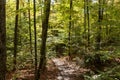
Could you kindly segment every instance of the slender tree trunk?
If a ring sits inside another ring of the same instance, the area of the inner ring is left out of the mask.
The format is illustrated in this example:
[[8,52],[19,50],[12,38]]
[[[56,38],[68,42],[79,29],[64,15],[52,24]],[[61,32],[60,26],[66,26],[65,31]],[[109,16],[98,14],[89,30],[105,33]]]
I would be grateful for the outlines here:
[[72,21],[72,0],[70,0],[70,9],[69,22],[69,36],[68,34],[69,43],[68,47],[69,49],[68,54],[70,58],[71,56],[71,33]]
[[44,70],[46,65],[46,41],[47,37],[48,25],[49,21],[48,23],[49,19],[50,9],[50,6],[51,0],[44,0],[44,13],[42,23],[42,39],[41,48],[40,55],[41,53],[40,61],[37,73],[37,76],[35,80],[39,80],[40,76],[41,78],[41,74]]
[[[86,6],[86,0],[84,0],[84,35],[83,33],[85,41],[86,39],[86,27],[87,21],[86,20],[87,14],[86,16],[87,11]],[[86,45],[85,43],[85,47],[86,49]]]
[[[109,40],[109,25],[106,24],[106,31],[105,35],[106,33],[106,39],[105,44],[107,47]],[[108,14],[106,12],[106,20],[108,18]]]
[[87,5],[87,16],[88,28],[88,38],[87,36],[88,40],[88,48],[90,45],[90,25],[89,12],[90,12],[89,9],[89,0],[86,1]]
[[32,55],[32,40],[31,27],[31,18],[30,5],[30,0],[28,0],[28,5],[29,7],[28,12],[28,16],[29,24],[28,22],[29,26],[29,36],[30,40],[29,38],[30,46],[30,52]]
[[5,6],[6,0],[0,0],[0,80],[6,80],[5,75],[6,77],[6,15]]
[[96,38],[96,50],[100,50],[101,44],[101,26],[102,28],[101,23],[103,19],[103,13],[102,0],[99,0],[99,6],[98,15],[98,19],[99,27],[97,28],[97,32],[98,34]]
[[14,53],[13,64],[14,62],[13,70],[15,71],[16,70],[16,66],[17,60],[16,61],[17,55],[17,50],[18,38],[18,21],[19,13],[18,15],[19,5],[19,0],[16,0],[16,10],[15,23],[14,36]]
[[[105,33],[106,32],[105,34],[106,36],[105,35],[106,39],[105,44],[107,47],[108,43],[107,45],[108,41],[109,37],[108,39],[109,35],[109,25],[107,23],[105,27],[107,27],[104,29],[106,29]],[[108,15],[105,10],[105,14],[106,20],[108,19]],[[103,6],[104,4],[107,5],[107,1],[105,0],[103,2]]]
[[33,0],[34,12],[34,43],[35,55],[35,77],[37,73],[37,39],[36,26],[36,0]]

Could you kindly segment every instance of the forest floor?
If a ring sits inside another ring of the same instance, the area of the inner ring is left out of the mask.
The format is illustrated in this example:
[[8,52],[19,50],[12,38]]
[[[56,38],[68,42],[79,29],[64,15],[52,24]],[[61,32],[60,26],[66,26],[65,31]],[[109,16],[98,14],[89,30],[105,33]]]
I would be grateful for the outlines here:
[[[93,74],[89,76],[93,77],[95,74],[91,73],[99,68],[95,67],[95,63],[93,67],[93,63],[91,67],[88,65],[86,69],[82,64],[76,63],[78,62],[73,59],[74,60],[70,60],[68,56],[63,56],[59,57],[53,58],[47,60],[47,64],[46,68],[47,67],[44,73],[42,74],[41,79],[42,80],[86,80],[84,79],[85,75]],[[27,63],[26,59],[25,61],[21,61],[21,63],[18,63],[24,66],[23,67],[18,66],[20,67],[16,70],[16,72],[8,72],[7,77],[7,79],[5,80],[34,80],[34,63],[32,63],[33,59],[32,61],[30,57]],[[110,71],[111,73],[108,74],[116,75],[118,71],[119,73],[120,71],[120,69],[118,68],[117,70],[117,66],[119,67],[120,65],[120,58],[118,54],[118,56],[114,54],[115,56],[111,57],[113,58],[108,59],[104,66],[102,66],[102,71],[107,73],[108,72]],[[116,72],[116,74],[112,73],[111,69],[112,70],[114,71],[112,72]],[[120,48],[118,48],[117,52],[119,52]],[[106,56],[103,56],[103,58],[106,58]],[[112,53],[109,54],[112,56]],[[120,80],[120,77],[117,79]],[[115,70],[116,68],[116,71],[113,70]],[[81,61],[80,63],[82,63]],[[109,58],[109,55],[108,56]],[[24,62],[24,65],[23,64]],[[88,69],[89,68],[91,69]]]
[[77,62],[71,61],[66,57],[62,58],[56,58],[52,59],[52,60],[57,68],[58,68],[59,72],[57,75],[56,79],[54,80],[84,80],[83,74],[89,71],[89,69],[86,69],[82,67],[79,66],[81,65],[77,65],[76,63]]
[[[82,66],[82,64],[80,65],[77,64],[76,61],[72,60],[69,60],[68,56],[64,57],[63,56],[59,58],[53,58],[48,60],[47,63],[47,68],[43,74],[42,75],[40,80],[84,80],[84,76],[87,72],[88,74],[93,71],[90,70],[92,69],[88,69]],[[29,64],[25,64],[25,67],[17,70],[16,72],[11,72],[7,74],[7,79],[5,80],[34,80],[34,70],[33,63],[31,66],[31,63],[27,63]],[[119,63],[120,63],[120,59],[116,58],[115,61]]]
[[[42,74],[41,80],[84,80],[83,77],[83,75],[84,73],[89,71],[89,69],[86,69],[81,67],[75,64],[77,63],[73,61],[71,61],[67,59],[69,57],[62,57],[60,58],[55,58],[48,60],[47,67],[47,69],[43,75]],[[6,80],[34,80],[34,68],[31,68],[29,64],[27,64],[25,68],[17,70],[15,73],[9,73],[7,77],[8,79]]]

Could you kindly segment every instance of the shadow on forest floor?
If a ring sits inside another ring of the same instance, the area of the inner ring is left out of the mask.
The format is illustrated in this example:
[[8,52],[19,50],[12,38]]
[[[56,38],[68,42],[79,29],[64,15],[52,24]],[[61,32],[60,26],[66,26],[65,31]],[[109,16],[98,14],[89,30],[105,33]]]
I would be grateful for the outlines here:
[[[53,58],[49,60],[48,60],[47,64],[47,68],[46,70],[42,75],[40,80],[84,80],[84,75],[87,73],[91,72],[91,69],[84,68],[80,65],[77,65],[75,61],[71,60],[68,59],[68,56],[64,57],[58,58]],[[7,80],[34,80],[34,68],[30,66],[32,65],[29,63],[25,65],[27,66],[26,67],[18,70],[16,72],[12,72],[7,74]],[[117,59],[116,57],[115,61],[119,63],[120,63],[120,59],[119,58]]]
[[[53,58],[55,59],[48,60],[47,69],[44,73],[41,78],[41,80],[84,80],[83,78],[83,74],[88,71],[89,71],[88,69],[80,68],[80,66],[76,65],[76,63],[72,61],[68,61],[66,58],[68,57],[64,57],[60,58]],[[7,80],[34,80],[34,69],[29,67],[31,66],[29,65],[27,65],[26,68],[18,70],[14,73],[8,73],[7,78]]]

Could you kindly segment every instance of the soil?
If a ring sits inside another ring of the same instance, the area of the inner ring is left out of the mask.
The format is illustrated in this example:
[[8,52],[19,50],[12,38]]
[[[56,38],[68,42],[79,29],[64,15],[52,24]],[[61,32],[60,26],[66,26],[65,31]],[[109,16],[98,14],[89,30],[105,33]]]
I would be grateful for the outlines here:
[[[89,70],[90,69],[86,69],[82,67],[81,67],[78,65],[73,61],[68,60],[67,57],[64,57],[60,58],[56,58],[48,60],[47,64],[47,68],[43,74],[42,75],[40,80],[84,80],[84,76],[83,78],[84,73],[88,72]],[[31,67],[31,69],[30,69],[30,65],[27,65],[25,68],[17,70],[16,72],[9,72],[7,75],[7,80],[34,80],[34,68]]]

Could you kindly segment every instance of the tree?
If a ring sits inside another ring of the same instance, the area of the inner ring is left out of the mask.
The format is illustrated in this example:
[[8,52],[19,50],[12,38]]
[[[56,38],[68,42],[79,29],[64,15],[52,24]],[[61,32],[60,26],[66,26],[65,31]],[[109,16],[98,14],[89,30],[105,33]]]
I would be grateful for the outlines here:
[[30,52],[32,55],[32,40],[31,27],[31,18],[30,14],[31,16],[30,7],[30,0],[28,0],[28,7],[29,5],[28,14],[28,18],[29,22],[28,20],[29,24],[28,22],[29,26],[29,36],[30,40],[29,38],[30,46]]
[[[84,0],[84,39],[86,39],[86,21],[87,23],[86,19],[87,15],[86,14],[86,0]],[[85,47],[86,47],[86,46],[85,45]]]
[[6,16],[5,5],[6,1],[4,0],[0,0],[0,80],[6,80],[5,75],[6,77]]
[[35,77],[37,73],[37,39],[36,26],[36,0],[33,0],[33,4],[34,10],[33,15],[34,13],[34,43],[35,55],[35,59],[34,57],[35,61]]
[[72,0],[70,0],[70,9],[69,22],[69,33],[68,37],[69,41],[69,46],[68,44],[69,48],[69,54],[68,52],[70,58],[71,56],[71,33],[72,21],[72,6],[73,8],[72,4]]
[[42,37],[41,35],[42,39],[41,48],[40,55],[41,53],[40,60],[39,67],[38,67],[36,79],[34,80],[39,80],[39,76],[40,77],[42,72],[44,71],[46,64],[46,44],[47,34],[49,22],[50,6],[51,0],[44,0],[44,11],[42,23]]
[[86,6],[87,10],[87,16],[88,28],[88,48],[90,45],[90,24],[89,13],[90,13],[89,8],[89,4],[90,0],[87,0],[86,2],[87,8]]
[[98,33],[96,39],[96,50],[100,50],[101,42],[101,27],[102,27],[101,23],[103,19],[103,9],[102,4],[103,6],[103,1],[101,0],[99,0],[99,4],[98,15],[98,25],[99,23],[97,30]]
[[17,60],[16,62],[17,54],[17,50],[18,38],[18,24],[19,16],[18,12],[19,8],[19,0],[16,0],[16,11],[15,22],[14,35],[14,53],[13,64],[14,64],[13,68],[14,72],[16,70],[16,66]]
[[[89,48],[90,44],[90,20],[89,16],[90,18],[90,13],[89,6],[90,0],[84,0],[84,38],[86,41],[86,34],[87,36],[87,45]],[[87,35],[86,33],[87,30]],[[86,43],[85,46],[86,48]]]

